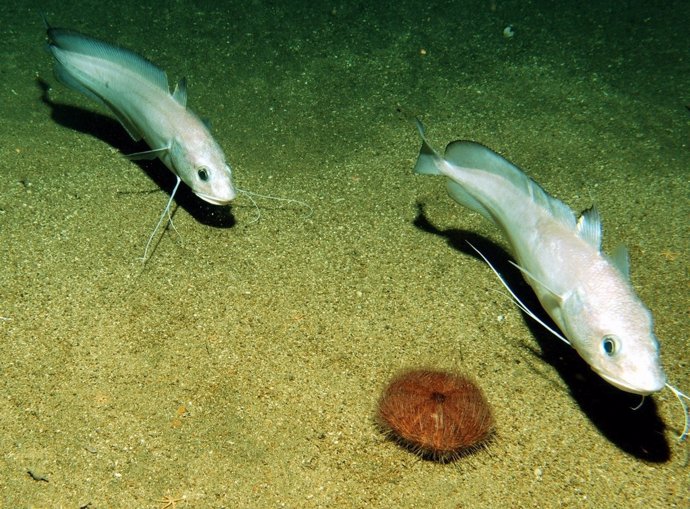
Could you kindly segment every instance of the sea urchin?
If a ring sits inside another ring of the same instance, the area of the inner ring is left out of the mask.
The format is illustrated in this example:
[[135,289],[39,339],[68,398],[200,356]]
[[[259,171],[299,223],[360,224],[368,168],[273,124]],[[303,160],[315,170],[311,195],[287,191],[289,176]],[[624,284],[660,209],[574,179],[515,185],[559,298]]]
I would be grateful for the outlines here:
[[444,463],[452,461],[464,454],[475,450],[487,441],[492,433],[494,424],[491,409],[479,387],[469,378],[453,373],[429,370],[413,370],[400,373],[385,390],[379,401],[377,415],[379,425],[396,441],[424,458]]

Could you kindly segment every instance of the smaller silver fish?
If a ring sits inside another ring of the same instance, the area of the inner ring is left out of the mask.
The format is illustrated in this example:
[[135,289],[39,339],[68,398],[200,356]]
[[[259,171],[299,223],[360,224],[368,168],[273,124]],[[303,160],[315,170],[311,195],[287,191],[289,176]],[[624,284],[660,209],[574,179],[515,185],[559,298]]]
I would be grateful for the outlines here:
[[[543,306],[565,337],[542,323],[548,329],[573,347],[598,375],[619,389],[644,396],[657,392],[667,387],[676,395],[685,412],[685,426],[681,438],[688,434],[687,396],[668,383],[660,362],[658,342],[653,331],[651,313],[638,298],[630,284],[627,252],[622,247],[610,258],[601,252],[601,224],[599,215],[594,208],[585,211],[578,220],[568,206],[548,194],[516,166],[483,145],[466,141],[455,141],[448,144],[443,157],[427,143],[422,124],[417,120],[422,145],[414,173],[446,176],[447,191],[453,199],[495,223],[501,230],[511,246],[518,267]],[[518,301],[522,309],[538,321],[537,317]]]
[[55,74],[62,83],[107,107],[136,142],[143,138],[152,150],[129,155],[129,159],[153,159],[158,157],[177,177],[187,184],[199,198],[216,205],[226,205],[237,196],[232,180],[232,173],[223,152],[204,123],[186,107],[187,98],[186,81],[182,79],[171,95],[166,73],[148,60],[130,51],[68,29],[52,28],[46,22],[49,51],[55,59]]

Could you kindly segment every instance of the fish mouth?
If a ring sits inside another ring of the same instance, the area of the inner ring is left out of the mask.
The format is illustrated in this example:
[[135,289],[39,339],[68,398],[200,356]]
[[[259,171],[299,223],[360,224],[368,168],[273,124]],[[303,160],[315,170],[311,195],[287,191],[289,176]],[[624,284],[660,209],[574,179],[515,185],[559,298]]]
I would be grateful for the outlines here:
[[631,381],[622,379],[600,371],[595,369],[598,375],[610,384],[623,391],[644,396],[658,392],[664,388],[665,384],[665,377],[648,376],[644,379]]
[[220,206],[229,204],[236,196],[237,193],[231,192],[228,197],[220,197],[212,195],[204,194],[206,193],[195,192],[194,194],[203,200],[214,205]]

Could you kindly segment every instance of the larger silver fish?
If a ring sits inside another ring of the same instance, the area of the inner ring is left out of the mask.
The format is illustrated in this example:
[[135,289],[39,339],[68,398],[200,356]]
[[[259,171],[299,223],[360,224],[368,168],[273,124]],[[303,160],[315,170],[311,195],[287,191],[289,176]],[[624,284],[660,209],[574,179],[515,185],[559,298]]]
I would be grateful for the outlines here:
[[474,142],[456,141],[449,144],[443,156],[431,148],[425,138],[422,125],[418,121],[418,127],[423,143],[414,171],[419,174],[443,175],[447,177],[447,190],[454,200],[493,221],[502,231],[508,241],[520,269],[544,308],[582,358],[605,380],[622,390],[642,395],[647,395],[662,390],[666,384],[666,377],[660,363],[658,342],[653,332],[651,313],[636,295],[629,281],[627,254],[623,248],[610,258],[601,252],[601,227],[599,215],[591,208],[577,219],[567,205],[551,196],[513,164],[489,149]]

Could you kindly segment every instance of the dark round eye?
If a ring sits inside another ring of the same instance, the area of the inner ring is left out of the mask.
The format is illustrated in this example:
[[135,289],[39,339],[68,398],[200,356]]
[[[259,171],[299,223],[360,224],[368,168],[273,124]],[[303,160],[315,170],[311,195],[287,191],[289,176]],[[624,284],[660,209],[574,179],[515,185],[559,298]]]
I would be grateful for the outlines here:
[[198,176],[200,180],[204,181],[204,182],[208,180],[209,178],[208,170],[207,169],[202,167],[197,170]]
[[617,352],[618,348],[617,342],[613,336],[604,336],[602,340],[602,347],[605,353],[609,356],[613,356]]

